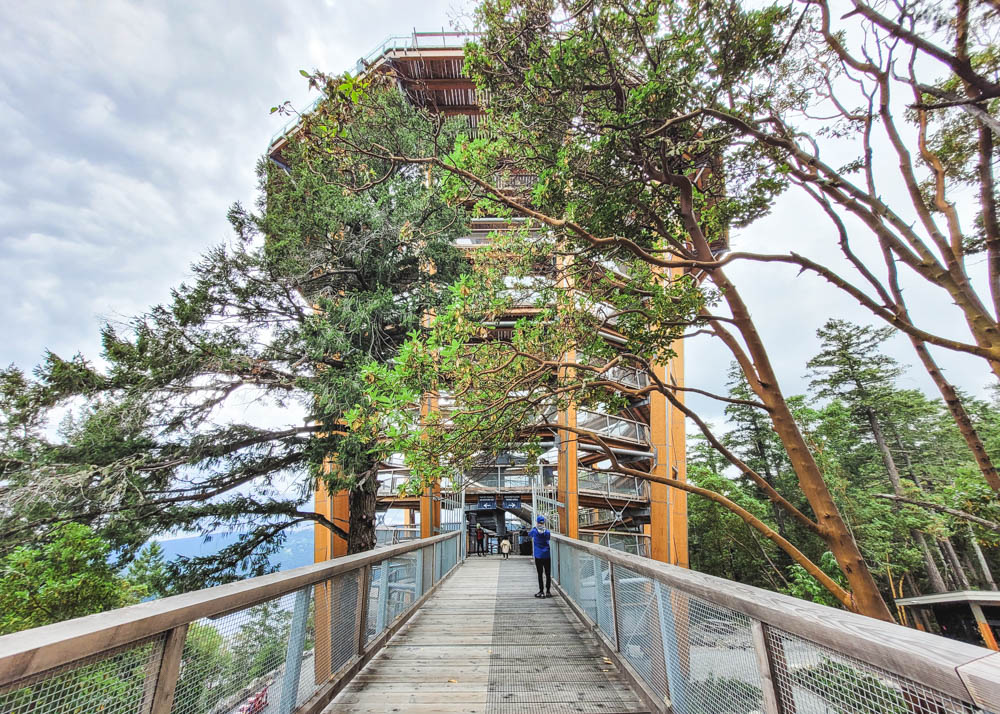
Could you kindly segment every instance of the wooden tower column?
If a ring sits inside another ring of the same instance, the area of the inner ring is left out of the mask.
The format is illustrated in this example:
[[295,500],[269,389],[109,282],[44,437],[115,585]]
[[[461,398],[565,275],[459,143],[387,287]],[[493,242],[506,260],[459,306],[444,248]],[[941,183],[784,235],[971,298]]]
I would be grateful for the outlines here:
[[[558,429],[559,443],[557,467],[557,500],[565,506],[559,507],[560,532],[571,538],[579,538],[578,457],[578,434],[570,430]],[[559,412],[558,423],[562,426],[577,427],[577,411],[575,405],[570,404],[567,410]]]
[[[432,486],[425,489],[419,500],[420,510],[420,538],[426,538],[431,537],[440,529],[441,520],[440,482],[436,481]],[[425,419],[428,414],[438,410],[438,394],[430,394],[423,397],[420,413],[421,420]]]
[[[331,640],[330,624],[339,614],[335,611],[339,601],[334,599],[330,582],[323,582],[314,586],[315,620],[315,642],[314,673],[316,682],[323,682],[331,676],[330,666]],[[349,492],[345,490],[338,491],[331,495],[323,485],[319,484],[315,492],[315,508],[316,512],[327,517],[345,531],[349,531]],[[314,562],[322,562],[333,558],[347,555],[348,542],[320,524],[315,524],[314,529]],[[329,473],[336,467],[334,459],[329,456],[323,466],[325,472]]]
[[[670,498],[675,490],[662,483],[649,482],[650,502],[650,521],[648,531],[651,538],[650,547],[650,557],[655,560],[671,563],[671,519]],[[654,452],[654,464],[651,472],[658,477],[669,478],[669,441],[668,406],[666,397],[658,392],[650,392],[650,424],[651,442]],[[666,368],[662,365],[653,365],[653,370],[658,379],[665,380]]]
[[[651,523],[644,529],[651,536],[650,555],[652,559],[688,568],[687,493],[664,484],[650,482]],[[663,394],[655,392],[650,395],[650,422],[651,440],[656,457],[652,473],[659,477],[686,480],[685,424],[683,414],[669,403]],[[684,364],[684,347],[682,339],[672,345],[677,355],[665,365],[653,365],[656,376],[665,383],[683,386]],[[683,403],[685,393],[678,391],[674,396]],[[681,275],[681,270],[675,270],[674,275]]]
[[[670,504],[671,542],[671,563],[683,567],[689,567],[687,492],[671,488]],[[670,476],[686,483],[686,438],[684,413],[671,405],[668,412],[669,434],[669,454]],[[677,355],[670,363],[668,369],[668,380],[678,386],[684,386],[684,344],[681,339],[674,346]],[[684,403],[684,391],[677,391],[675,394],[679,402]]]
[[[578,481],[579,435],[574,431],[560,428],[557,432],[559,443],[557,465],[557,500],[564,505],[559,508],[560,532],[567,536],[574,539],[579,537],[579,497]],[[557,282],[558,286],[572,296],[575,291],[575,281],[569,272],[572,267],[573,259],[571,255],[556,257],[556,266],[560,274]],[[575,428],[577,424],[577,406],[571,402],[566,410],[558,412],[558,422],[560,426]],[[576,364],[578,357],[576,349],[572,349],[562,356],[564,362]],[[564,380],[575,376],[576,369],[563,367],[559,371],[559,377]]]

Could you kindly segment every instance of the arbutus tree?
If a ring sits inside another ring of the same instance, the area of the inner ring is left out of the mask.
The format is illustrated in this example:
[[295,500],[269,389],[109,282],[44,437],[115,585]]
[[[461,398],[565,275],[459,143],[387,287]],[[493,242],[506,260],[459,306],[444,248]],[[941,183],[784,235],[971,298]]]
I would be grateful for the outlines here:
[[[1000,239],[995,172],[997,138],[1000,134],[1000,65],[997,40],[998,10],[995,2],[968,0],[940,3],[919,0],[885,5],[853,0],[840,6],[826,0],[804,1],[777,76],[785,102],[770,102],[758,108],[711,106],[693,112],[689,120],[701,123],[703,115],[726,123],[744,139],[755,143],[774,168],[819,206],[830,221],[849,273],[801,254],[734,253],[726,258],[788,263],[826,279],[876,316],[904,333],[939,391],[990,488],[1000,494],[1000,476],[960,394],[942,373],[929,346],[981,357],[994,375],[1000,376]],[[904,289],[909,285],[927,286],[920,295],[940,299],[940,315],[957,308],[970,338],[959,340],[928,324],[927,314],[913,314]],[[969,266],[976,256],[985,256],[985,272]],[[881,256],[877,263],[863,257],[866,253]]]
[[[365,156],[436,169],[441,181],[483,213],[531,219],[553,238],[561,262],[576,265],[588,259],[627,259],[649,273],[665,302],[650,300],[637,312],[651,327],[699,324],[732,351],[755,397],[751,402],[766,412],[788,455],[815,519],[794,508],[755,474],[768,495],[829,546],[852,589],[841,597],[847,607],[885,620],[891,617],[789,408],[749,310],[717,255],[731,226],[743,225],[767,211],[773,195],[784,188],[783,179],[760,171],[763,149],[732,143],[733,130],[722,120],[694,124],[686,119],[710,103],[752,113],[772,98],[766,67],[781,56],[785,40],[778,31],[791,29],[787,11],[775,7],[747,12],[734,3],[706,8],[676,3],[525,2],[484,2],[478,14],[485,35],[468,49],[467,69],[491,98],[482,132],[454,147],[440,143],[436,153],[421,155],[401,153],[383,136],[341,142],[347,150]],[[712,302],[704,302],[694,320],[677,319],[667,294],[693,284],[696,277],[730,314],[712,313]],[[676,389],[654,378],[653,383],[744,472],[753,472],[713,437],[706,424],[675,395]],[[539,177],[530,196],[516,196],[499,188],[499,175],[514,171]],[[579,364],[561,359],[557,364],[543,358],[543,366],[560,374],[579,373]],[[640,298],[647,284],[626,281],[620,294]],[[319,122],[350,120],[343,115],[327,114]],[[622,357],[642,368],[642,355]],[[522,352],[510,364],[533,359]],[[698,493],[692,486],[674,482],[673,486]]]

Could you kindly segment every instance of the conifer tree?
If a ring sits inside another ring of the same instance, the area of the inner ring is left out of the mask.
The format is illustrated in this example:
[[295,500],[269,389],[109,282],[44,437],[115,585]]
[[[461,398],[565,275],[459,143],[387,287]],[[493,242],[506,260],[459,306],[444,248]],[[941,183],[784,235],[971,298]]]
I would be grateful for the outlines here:
[[[377,413],[381,406],[367,400],[364,381],[368,364],[391,361],[402,342],[420,328],[423,316],[440,302],[442,290],[466,265],[452,241],[464,228],[464,213],[443,202],[440,192],[407,167],[330,151],[306,161],[293,143],[279,165],[263,159],[258,165],[260,196],[255,212],[236,205],[229,212],[238,240],[211,250],[193,267],[194,279],[174,290],[171,301],[125,323],[105,326],[101,367],[77,357],[67,361],[49,353],[33,379],[11,366],[0,380],[2,505],[0,512],[0,549],[47,535],[47,530],[67,520],[88,523],[113,545],[124,563],[152,536],[170,530],[239,532],[239,539],[216,554],[168,563],[173,587],[180,590],[269,570],[268,556],[280,548],[287,528],[317,523],[347,538],[351,553],[374,547],[376,473],[386,455],[379,437],[358,437],[346,420],[347,412]],[[391,117],[400,141],[418,151],[427,136],[406,130],[416,113],[396,91],[380,93],[370,121],[361,114],[343,138],[380,131],[379,121]],[[308,507],[316,487],[351,492],[350,523],[338,523]],[[44,426],[53,410],[69,406],[75,417],[65,423],[61,439],[47,439]],[[373,179],[367,191],[346,191],[341,184],[343,175]]]

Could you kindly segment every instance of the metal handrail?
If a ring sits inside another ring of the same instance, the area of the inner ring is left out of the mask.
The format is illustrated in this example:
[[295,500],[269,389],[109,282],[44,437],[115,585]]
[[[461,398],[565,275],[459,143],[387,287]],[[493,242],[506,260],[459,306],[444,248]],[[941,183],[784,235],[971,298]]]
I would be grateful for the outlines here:
[[648,482],[640,478],[607,471],[594,470],[578,465],[578,474],[577,489],[581,491],[585,490],[598,492],[604,494],[629,498],[644,499],[648,498]]
[[649,445],[650,441],[650,430],[649,425],[628,418],[580,409],[577,413],[577,428],[595,432],[603,436]]
[[[429,595],[444,576],[462,560],[459,532],[451,532],[259,577],[187,593],[10,634],[0,637],[0,691],[15,691],[45,676],[58,676],[62,672],[159,638],[162,646],[144,687],[144,711],[169,713],[175,687],[182,668],[181,659],[189,626],[202,619],[226,616],[295,593],[297,619],[304,629],[310,591],[329,583],[334,577],[355,571],[359,572],[356,632],[357,649],[354,659],[312,696],[331,696],[338,682],[358,671]],[[364,638],[371,587],[382,587],[371,579],[372,568],[381,564],[387,590],[385,598],[379,595],[380,627],[371,641]],[[417,552],[418,588],[406,583],[390,582],[391,559]],[[387,607],[390,590],[408,589],[418,595],[406,610],[395,612],[396,625],[380,611]],[[425,563],[424,549],[430,547],[437,563]],[[435,566],[430,578],[422,572]],[[455,559],[446,572],[443,564],[451,562]],[[289,653],[295,648],[290,640]]]
[[[831,705],[837,711],[883,711],[878,690],[861,700],[875,684],[906,702],[919,704],[908,711],[962,711],[961,706],[977,706],[988,711],[1000,711],[1000,653],[924,632],[644,558],[553,533],[554,551],[553,575],[569,604],[619,658],[619,662],[659,711],[686,714],[692,710],[687,703],[693,666],[683,664],[683,657],[694,657],[692,635],[699,624],[694,613],[717,612],[729,619],[711,622],[747,631],[744,645],[752,650],[751,667],[758,670],[763,713],[776,714],[786,710],[781,703],[795,701],[793,686],[802,688],[803,677],[793,668],[804,659],[804,647],[813,658],[831,660],[835,671],[853,673],[857,683],[847,694],[857,698],[853,704],[839,700]],[[631,643],[642,637],[641,626],[653,630],[643,641],[659,659],[658,681],[665,680],[668,691],[663,694],[635,664],[646,667],[646,654],[633,644],[626,648],[618,631],[623,622],[632,627]],[[594,574],[600,564],[600,583],[581,574],[581,564],[592,558]],[[586,612],[596,596],[600,601],[595,609],[600,624]],[[601,618],[610,609],[613,627]],[[822,691],[810,690],[810,696],[822,699]],[[625,591],[634,602],[622,603]],[[634,608],[646,603],[641,615]]]
[[[651,536],[647,534],[628,531],[619,531],[578,528],[581,541],[589,538],[590,542],[608,547],[620,551],[637,555],[641,557],[649,557],[651,548]],[[634,544],[634,550],[629,550],[628,545],[630,541]],[[615,545],[616,540],[621,547]]]

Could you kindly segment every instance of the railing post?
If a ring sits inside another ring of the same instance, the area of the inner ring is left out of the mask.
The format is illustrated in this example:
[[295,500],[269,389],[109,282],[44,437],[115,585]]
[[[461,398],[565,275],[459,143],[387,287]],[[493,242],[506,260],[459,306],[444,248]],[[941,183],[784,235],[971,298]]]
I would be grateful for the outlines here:
[[763,697],[764,714],[782,714],[780,703],[775,687],[774,678],[772,674],[772,657],[766,634],[766,625],[755,619],[752,623],[752,631],[753,647],[758,668],[760,674]]
[[312,589],[310,585],[296,592],[292,622],[286,654],[279,709],[279,714],[291,714],[296,705],[301,669],[301,664],[307,628],[310,600]]
[[359,655],[364,653],[366,643],[365,638],[367,627],[367,615],[369,607],[370,591],[370,576],[371,564],[359,569],[358,582],[359,591],[358,594],[358,607],[355,624],[357,639],[357,645],[356,650]]
[[172,707],[180,669],[181,659],[189,625],[184,624],[170,630],[166,635],[150,709],[150,714],[170,714]]
[[609,577],[610,589],[611,609],[613,621],[614,643],[616,653],[620,651],[619,623],[618,610],[618,601],[615,580],[615,567],[613,562],[609,561]]

